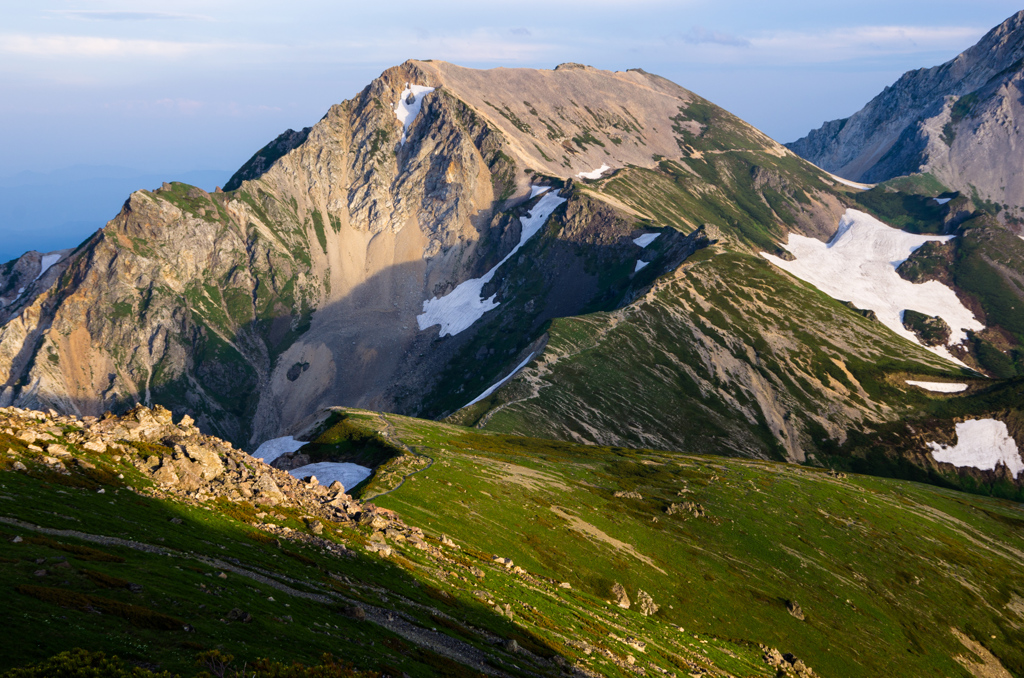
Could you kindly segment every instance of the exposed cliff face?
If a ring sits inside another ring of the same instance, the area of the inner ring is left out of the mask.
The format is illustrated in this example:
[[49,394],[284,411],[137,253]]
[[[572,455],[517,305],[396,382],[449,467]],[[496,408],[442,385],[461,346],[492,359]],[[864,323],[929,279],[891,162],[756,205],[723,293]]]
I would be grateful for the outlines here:
[[981,41],[952,60],[939,66],[908,72],[851,117],[829,122],[787,147],[825,169],[852,180],[876,182],[917,172],[930,172],[948,187],[971,194],[973,188],[981,198],[1018,207],[1024,205],[1024,177],[1019,173],[1020,155],[1016,150],[1021,143],[1019,123],[1024,117],[1021,101],[1024,54],[1024,11],[1017,13],[985,35]]

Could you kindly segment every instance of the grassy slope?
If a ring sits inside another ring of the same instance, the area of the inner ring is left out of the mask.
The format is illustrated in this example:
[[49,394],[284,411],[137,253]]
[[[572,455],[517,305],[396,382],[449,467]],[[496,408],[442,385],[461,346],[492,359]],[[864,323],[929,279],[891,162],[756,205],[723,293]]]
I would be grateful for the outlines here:
[[759,258],[715,248],[699,251],[671,277],[663,278],[645,298],[618,312],[557,320],[551,327],[549,344],[541,360],[487,399],[451,417],[457,423],[476,424],[497,431],[610,444],[783,458],[779,441],[791,437],[809,454],[866,415],[883,421],[927,402],[927,396],[908,390],[900,381],[908,375],[955,376],[942,360],[912,346],[838,302],[781,273]]
[[[952,657],[967,654],[950,629],[957,628],[989,648],[1013,674],[1024,671],[1021,617],[1010,609],[1024,593],[1017,574],[1024,549],[1024,514],[1019,505],[916,484],[866,477],[834,478],[820,470],[767,462],[592,447],[511,437],[388,415],[397,437],[435,462],[395,492],[375,500],[431,531],[443,531],[468,546],[510,558],[529,569],[569,582],[575,595],[617,618],[634,633],[659,634],[652,622],[682,626],[684,644],[697,645],[689,633],[710,634],[739,643],[765,643],[796,654],[823,676],[967,675]],[[623,583],[633,599],[638,588],[649,592],[662,609],[648,620],[604,603],[614,582]],[[700,503],[706,517],[664,513],[668,504],[687,501]],[[581,531],[581,527],[600,531],[634,548],[637,555]],[[786,600],[799,602],[807,618],[802,622],[787,613]],[[638,491],[644,499],[614,498],[617,490]],[[588,662],[601,671],[600,658]]]

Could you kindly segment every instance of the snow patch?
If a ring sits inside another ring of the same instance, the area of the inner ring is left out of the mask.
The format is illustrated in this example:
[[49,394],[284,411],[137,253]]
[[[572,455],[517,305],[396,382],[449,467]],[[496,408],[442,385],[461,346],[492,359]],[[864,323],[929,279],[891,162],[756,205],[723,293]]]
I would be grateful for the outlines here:
[[306,442],[297,440],[291,436],[286,436],[265,441],[253,452],[251,456],[261,459],[268,465],[282,455],[289,454],[296,451],[306,444]]
[[[403,130],[400,142],[403,146],[407,137],[407,133],[409,128],[421,110],[423,98],[427,93],[434,91],[435,88],[417,85],[409,85],[407,82],[406,87],[402,92],[394,110],[397,118],[403,125]],[[413,99],[412,103],[407,102],[411,95]]]
[[651,262],[640,261],[642,260],[637,260],[634,271],[634,274],[638,272],[648,265]]
[[943,382],[930,382],[907,380],[904,382],[912,386],[916,386],[923,389],[934,392],[949,393],[958,393],[967,390],[968,384]]
[[601,174],[610,169],[609,165],[603,164],[600,168],[593,170],[589,172],[581,172],[577,174],[577,177],[583,179],[591,179],[591,180],[600,178]]
[[320,462],[288,470],[290,474],[299,479],[315,475],[320,485],[328,486],[337,480],[347,489],[354,487],[371,475],[371,469],[352,463],[328,462]]
[[62,258],[62,253],[56,253],[54,254],[47,254],[42,256],[41,263],[41,272],[36,276],[35,280],[37,280],[43,276],[49,268],[50,268]]
[[942,205],[946,204],[951,201],[952,198],[934,198],[935,202],[940,205]]
[[491,394],[510,379],[531,361],[536,353],[531,353],[529,357],[528,357],[506,376],[494,384],[482,393],[476,398],[465,405],[464,407],[468,407],[482,400]]
[[1010,435],[1004,422],[992,419],[970,420],[956,424],[957,444],[951,447],[929,442],[927,445],[931,450],[933,458],[939,462],[950,463],[958,467],[971,467],[983,470],[995,470],[999,464],[1005,465],[1015,478],[1024,469],[1024,465],[1015,441]]
[[[917,337],[902,325],[903,310],[912,309],[930,316],[940,316],[951,327],[951,343],[959,343],[967,339],[966,330],[979,331],[985,328],[960,301],[952,289],[937,281],[914,284],[900,277],[895,269],[918,248],[928,241],[945,242],[955,236],[926,236],[910,234],[888,226],[867,214],[849,208],[840,221],[836,234],[827,245],[815,239],[791,233],[785,248],[796,257],[792,262],[762,252],[761,255],[780,268],[809,283],[836,299],[847,301],[859,308],[873,310],[881,323],[902,337],[919,344]],[[966,366],[951,355],[945,347],[926,347],[933,352],[961,366]]]
[[558,191],[551,191],[544,194],[530,212],[520,219],[522,226],[520,241],[505,257],[482,277],[465,281],[445,296],[426,300],[423,304],[423,313],[417,316],[416,320],[421,331],[435,325],[441,325],[440,336],[455,335],[467,329],[488,311],[497,307],[499,303],[494,301],[496,294],[486,299],[482,298],[481,293],[483,286],[490,281],[498,269],[518,251],[532,236],[538,232],[557,207],[567,200],[560,197]]
[[634,244],[642,248],[645,248],[657,238],[659,237],[661,233],[647,233],[633,239]]
[[828,173],[831,178],[844,185],[861,190],[868,190],[876,186],[874,184],[868,184],[851,181],[830,173]]
[[551,186],[531,186],[531,191],[529,197],[531,199],[537,196],[550,190]]

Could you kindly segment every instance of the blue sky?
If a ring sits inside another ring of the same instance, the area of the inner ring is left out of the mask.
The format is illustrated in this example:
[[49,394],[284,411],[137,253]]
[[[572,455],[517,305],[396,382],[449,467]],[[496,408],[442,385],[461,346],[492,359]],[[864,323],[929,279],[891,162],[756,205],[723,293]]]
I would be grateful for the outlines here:
[[278,132],[314,123],[330,105],[351,97],[384,69],[408,58],[439,58],[474,67],[511,66],[550,67],[567,60],[615,70],[637,67],[662,75],[724,106],[781,141],[791,141],[825,120],[849,115],[907,69],[938,64],[974,43],[983,33],[1020,8],[1009,1],[862,0],[853,4],[812,1],[753,2],[688,0],[608,0],[498,3],[464,2],[294,2],[181,0],[177,2],[45,0],[31,3],[5,3],[0,49],[0,143],[7,161],[0,176],[24,169],[44,171],[76,164],[111,164],[147,169],[234,169]]

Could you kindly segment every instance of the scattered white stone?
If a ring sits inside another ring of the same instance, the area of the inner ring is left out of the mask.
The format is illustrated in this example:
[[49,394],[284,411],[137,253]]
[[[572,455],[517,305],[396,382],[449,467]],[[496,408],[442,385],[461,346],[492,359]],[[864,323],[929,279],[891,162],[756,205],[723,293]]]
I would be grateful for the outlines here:
[[426,300],[423,305],[423,313],[417,316],[417,324],[421,331],[435,325],[441,325],[440,336],[455,335],[467,329],[488,311],[497,307],[499,303],[494,301],[496,294],[486,299],[481,297],[482,287],[491,280],[498,269],[507,261],[535,234],[540,230],[557,207],[567,200],[560,197],[558,191],[551,191],[544,194],[528,215],[520,218],[522,226],[520,241],[504,258],[482,277],[466,280],[445,296]]
[[642,248],[645,248],[656,239],[660,236],[661,233],[647,233],[633,239],[634,244]]
[[998,465],[1005,465],[1015,478],[1024,468],[1024,461],[1021,457],[1015,441],[1010,435],[1004,422],[992,419],[971,420],[956,424],[957,444],[951,447],[929,442],[927,445],[931,450],[933,458],[939,462],[949,463],[958,467],[971,467],[983,470],[995,470]]
[[[423,98],[427,93],[434,91],[435,88],[417,85],[410,85],[407,83],[395,107],[395,113],[397,118],[403,125],[403,130],[400,142],[403,146],[407,137],[407,133],[409,128],[421,110]],[[412,102],[408,102],[411,96]]]
[[297,440],[291,436],[286,436],[265,441],[253,452],[251,456],[261,459],[268,465],[282,455],[289,454],[298,450],[307,443],[306,442]]
[[[903,310],[912,309],[930,316],[940,316],[951,329],[951,345],[966,340],[966,330],[981,331],[984,327],[960,301],[953,290],[937,281],[915,284],[900,277],[895,269],[918,248],[928,241],[945,242],[955,236],[936,236],[914,235],[888,226],[868,214],[849,208],[840,221],[837,233],[827,245],[813,238],[791,233],[785,248],[795,256],[795,260],[787,261],[763,252],[760,254],[780,268],[809,283],[836,299],[847,301],[859,308],[873,310],[881,323],[899,335],[920,345],[918,338],[902,325]],[[951,355],[945,347],[925,347],[933,352],[961,366],[966,366]]]
[[929,391],[945,393],[958,393],[967,389],[969,385],[960,383],[938,382],[926,382],[922,381],[906,380],[907,385],[915,386]]

